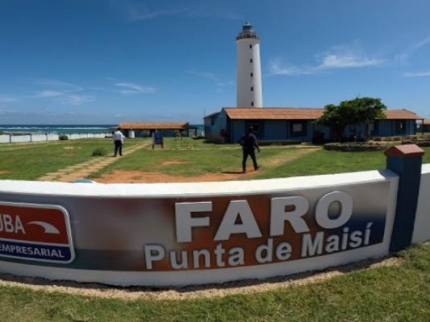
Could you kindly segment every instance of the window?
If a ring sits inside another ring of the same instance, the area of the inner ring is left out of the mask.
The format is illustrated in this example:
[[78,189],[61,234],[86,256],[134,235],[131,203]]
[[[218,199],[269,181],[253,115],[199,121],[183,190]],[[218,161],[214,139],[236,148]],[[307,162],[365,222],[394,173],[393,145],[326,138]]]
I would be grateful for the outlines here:
[[251,87],[251,93],[253,91],[253,87]]
[[249,45],[249,48],[252,49],[252,45]]
[[303,124],[301,123],[293,123],[293,127],[292,131],[297,133],[298,132],[302,132],[303,130]]
[[306,122],[307,121],[292,121],[290,124],[290,133],[291,137],[302,137],[307,135]]
[[251,128],[252,127],[254,134],[257,135],[257,134],[260,130],[260,124],[256,123],[250,123],[249,125],[248,123],[247,129]]
[[253,73],[250,73],[250,77],[253,77]]
[[395,130],[396,134],[398,134],[405,133],[406,131],[406,121],[402,120],[397,120],[395,124]]
[[253,63],[253,59],[251,57],[250,62],[251,63]]
[[254,106],[254,102],[251,102],[251,106]]

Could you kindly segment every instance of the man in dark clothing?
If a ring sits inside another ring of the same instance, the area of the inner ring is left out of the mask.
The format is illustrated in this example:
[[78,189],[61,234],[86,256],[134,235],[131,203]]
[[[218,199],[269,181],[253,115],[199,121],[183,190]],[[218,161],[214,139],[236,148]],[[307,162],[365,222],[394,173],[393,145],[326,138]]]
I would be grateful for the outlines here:
[[260,149],[258,145],[257,139],[253,133],[253,129],[254,128],[250,127],[248,133],[243,136],[242,137],[239,142],[242,147],[243,150],[242,167],[243,172],[246,172],[246,162],[249,155],[253,161],[254,169],[258,171],[259,165],[258,167],[257,162],[255,154],[255,147],[260,153]]

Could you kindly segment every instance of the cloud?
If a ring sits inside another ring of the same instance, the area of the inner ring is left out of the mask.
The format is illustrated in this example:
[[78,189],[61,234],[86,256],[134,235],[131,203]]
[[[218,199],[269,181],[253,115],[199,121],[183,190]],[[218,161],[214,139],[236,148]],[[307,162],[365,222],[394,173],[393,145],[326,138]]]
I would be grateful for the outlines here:
[[123,89],[116,91],[123,95],[145,94],[150,94],[154,93],[158,90],[157,89],[153,87],[141,85],[134,83],[127,82],[123,82],[121,83],[117,83],[114,85]]
[[170,16],[185,13],[189,10],[184,8],[175,9],[161,10],[155,11],[151,11],[145,8],[143,8],[143,9],[139,11],[135,9],[130,10],[129,12],[131,17],[130,20],[135,21],[142,20],[146,20],[153,19],[164,16]]
[[281,59],[277,58],[272,60],[269,63],[269,75],[273,76],[276,75],[293,76],[304,75],[308,75],[314,73],[313,68],[307,68],[299,67],[291,65],[284,65]]
[[48,87],[49,88],[37,92],[28,98],[45,99],[50,98],[54,101],[66,105],[75,105],[75,106],[95,101],[95,97],[90,95],[77,95],[76,92],[82,92],[84,88],[73,84],[58,80],[46,79],[33,80],[33,84],[40,86]]
[[321,64],[314,69],[321,70],[333,69],[352,68],[357,68],[374,66],[381,65],[385,61],[380,59],[370,58],[363,54],[359,54],[351,52],[349,53],[327,53],[322,56],[321,60]]
[[243,16],[236,14],[232,12],[219,12],[211,10],[206,10],[206,9],[202,11],[194,10],[189,10],[186,12],[188,17],[193,18],[207,18],[212,19],[231,20],[243,20]]
[[407,48],[401,53],[400,54],[396,56],[396,60],[400,62],[401,63],[406,63],[409,59],[412,56],[418,51],[429,44],[430,44],[430,36],[427,36],[427,37],[421,40]]
[[430,43],[430,36],[429,36],[425,38],[412,46],[412,48],[411,48],[413,52],[417,51],[423,47]]
[[227,86],[230,86],[234,84],[232,80],[223,81],[213,73],[204,71],[205,72],[191,71],[187,71],[188,74],[200,77],[211,81],[219,88]]
[[327,51],[320,53],[316,55],[317,64],[313,65],[296,66],[289,64],[285,65],[280,58],[272,59],[269,63],[269,71],[268,76],[282,75],[287,76],[312,75],[326,71],[340,69],[360,68],[377,66],[383,64],[385,60],[373,58],[369,57],[363,50],[356,45],[351,46],[347,46],[336,46]]
[[93,102],[95,101],[95,97],[94,96],[86,95],[63,95],[59,97],[56,100],[62,104],[69,105],[80,105],[86,103]]
[[48,79],[40,79],[38,80],[33,80],[34,84],[41,86],[46,86],[55,88],[59,90],[70,92],[76,92],[81,91],[84,89],[81,87],[73,84],[58,80]]
[[18,101],[18,100],[19,99],[15,98],[8,96],[0,96],[0,103],[10,103]]
[[[207,18],[212,19],[235,20],[243,20],[242,16],[227,10],[223,7],[217,6],[215,2],[208,3],[209,7],[203,3],[199,3],[200,7],[195,6],[192,8],[186,7],[154,8],[149,6],[148,2],[144,4],[128,0],[111,0],[110,3],[112,8],[117,12],[121,12],[126,16],[128,20],[133,22],[150,20],[172,16],[178,16],[192,18]],[[158,1],[157,5],[159,5]]]
[[422,72],[414,72],[406,73],[402,76],[409,77],[425,77],[430,76],[430,71],[426,71]]
[[43,90],[45,91],[38,92],[32,97],[37,98],[46,98],[60,96],[65,94],[62,92],[50,90]]

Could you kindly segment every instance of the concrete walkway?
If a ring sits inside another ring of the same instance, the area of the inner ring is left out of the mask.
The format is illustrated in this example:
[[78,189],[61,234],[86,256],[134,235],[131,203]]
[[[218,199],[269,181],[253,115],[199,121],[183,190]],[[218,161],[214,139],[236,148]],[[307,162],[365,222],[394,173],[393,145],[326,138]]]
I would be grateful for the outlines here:
[[[88,178],[89,175],[98,171],[113,163],[118,160],[122,158],[121,156],[115,157],[111,155],[104,157],[94,157],[90,160],[82,163],[73,165],[59,170],[55,172],[49,173],[37,179],[39,181],[53,181],[68,182],[72,182],[78,179]],[[126,156],[145,147],[151,146],[147,141],[146,143],[135,145],[131,147],[123,148],[123,156]]]

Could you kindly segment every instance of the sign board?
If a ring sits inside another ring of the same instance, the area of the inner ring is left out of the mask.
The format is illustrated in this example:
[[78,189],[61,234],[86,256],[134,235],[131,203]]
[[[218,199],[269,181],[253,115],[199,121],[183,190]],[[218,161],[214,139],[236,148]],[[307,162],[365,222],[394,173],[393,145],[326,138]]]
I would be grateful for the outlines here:
[[161,132],[159,131],[158,131],[154,133],[154,136],[155,144],[159,145],[163,145],[163,136]]
[[383,242],[388,198],[388,184],[379,187],[380,200],[359,197],[364,194],[363,187],[356,188],[353,195],[340,190],[314,194],[288,195],[259,195],[242,198],[220,197],[180,201],[166,200],[170,205],[165,208],[174,209],[173,222],[164,226],[174,230],[170,233],[175,236],[175,244],[168,246],[162,243],[148,243],[143,246],[143,264],[144,270],[152,271],[217,269],[272,264],[344,252],[355,249],[372,246]]
[[[31,194],[2,194],[3,200],[0,204],[0,272],[60,279],[121,285],[163,286],[218,283],[248,278],[264,278],[326,268],[372,257],[384,256],[388,253],[396,202],[397,177],[390,173],[386,177],[377,172],[344,175],[302,178],[306,182],[296,188],[296,179],[274,179],[243,182],[156,184],[123,184],[101,185],[50,183],[36,183],[28,188],[28,183],[14,182],[15,190],[35,191]],[[320,185],[322,179],[331,180],[331,185]],[[47,198],[52,205],[42,204]]]
[[65,264],[72,262],[75,257],[70,228],[69,216],[66,210],[60,206],[52,205],[0,202],[0,257],[5,257],[18,259]]

